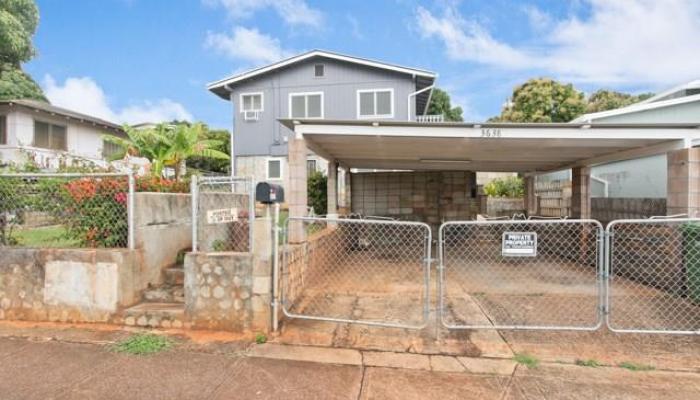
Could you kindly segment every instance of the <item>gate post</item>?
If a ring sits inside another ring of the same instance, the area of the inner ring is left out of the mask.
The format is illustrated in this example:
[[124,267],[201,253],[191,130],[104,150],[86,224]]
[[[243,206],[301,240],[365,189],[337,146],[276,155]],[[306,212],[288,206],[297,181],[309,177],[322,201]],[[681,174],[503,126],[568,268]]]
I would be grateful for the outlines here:
[[572,169],[572,185],[571,208],[571,217],[574,219],[589,219],[591,215],[590,186],[590,168],[586,167],[577,167]]
[[[300,135],[295,137],[290,137],[288,144],[289,181],[289,193],[288,197],[289,211],[289,217],[294,218],[305,217],[307,214],[308,201],[307,196],[307,176],[306,159],[308,151],[304,137]],[[306,241],[306,234],[303,222],[296,220],[290,220],[288,228],[288,237],[289,243],[301,243]]]

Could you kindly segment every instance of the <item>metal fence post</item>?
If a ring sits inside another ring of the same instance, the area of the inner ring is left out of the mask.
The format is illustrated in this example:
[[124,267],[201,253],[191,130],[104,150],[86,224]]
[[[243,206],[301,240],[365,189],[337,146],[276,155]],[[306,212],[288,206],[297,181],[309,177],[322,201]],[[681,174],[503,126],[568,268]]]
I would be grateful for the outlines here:
[[128,174],[128,201],[127,214],[128,222],[127,220],[128,228],[128,248],[131,250],[135,249],[135,228],[134,223],[135,185],[135,178],[134,173],[131,169]]
[[198,215],[198,179],[197,175],[192,175],[190,185],[191,196],[192,216],[192,252],[197,252]]

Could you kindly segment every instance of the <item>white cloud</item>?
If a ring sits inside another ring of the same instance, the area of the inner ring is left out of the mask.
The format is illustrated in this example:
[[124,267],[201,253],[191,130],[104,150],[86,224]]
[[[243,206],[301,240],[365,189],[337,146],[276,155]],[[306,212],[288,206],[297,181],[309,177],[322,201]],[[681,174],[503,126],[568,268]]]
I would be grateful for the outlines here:
[[416,20],[424,38],[438,38],[445,46],[448,57],[456,60],[471,61],[504,68],[536,71],[553,74],[560,78],[581,82],[599,83],[639,83],[655,85],[668,85],[697,78],[700,73],[700,23],[700,2],[693,0],[670,0],[662,2],[651,0],[585,0],[590,10],[586,18],[571,16],[547,21],[545,16],[531,11],[530,20],[535,28],[544,28],[540,35],[542,39],[537,48],[520,47],[497,40],[475,20],[466,20],[454,7],[450,7],[439,17],[421,7],[417,9]]
[[68,77],[63,84],[57,83],[52,76],[46,75],[44,79],[44,91],[50,102],[54,105],[117,123],[161,122],[175,119],[192,121],[193,117],[181,104],[165,97],[154,101],[147,100],[116,110],[111,107],[103,89],[90,77]]
[[324,19],[324,15],[320,10],[312,8],[303,0],[204,0],[204,3],[210,6],[221,6],[225,8],[229,16],[235,19],[241,19],[250,17],[260,10],[268,8],[272,8],[288,25],[295,26],[304,26],[318,28],[322,26]]
[[263,64],[275,62],[292,55],[292,52],[282,48],[279,40],[268,35],[261,33],[255,28],[250,29],[238,26],[234,28],[232,34],[218,33],[208,32],[205,42],[205,47],[213,49],[219,53],[233,59],[243,60],[256,64]]
[[353,37],[359,40],[363,40],[365,37],[361,29],[360,28],[359,21],[353,15],[347,14],[346,19],[349,25],[350,29],[350,31]]
[[527,16],[530,24],[534,29],[538,31],[542,31],[551,27],[552,21],[552,17],[547,13],[532,5],[525,5],[522,9]]

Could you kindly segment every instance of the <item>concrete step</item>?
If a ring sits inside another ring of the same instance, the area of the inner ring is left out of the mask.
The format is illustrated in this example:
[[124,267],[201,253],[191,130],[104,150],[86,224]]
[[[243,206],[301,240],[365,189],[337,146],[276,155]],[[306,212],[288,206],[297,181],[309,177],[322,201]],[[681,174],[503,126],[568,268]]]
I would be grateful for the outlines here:
[[159,303],[149,302],[144,302],[131,307],[124,310],[124,324],[130,326],[137,326],[157,328],[157,327],[168,328],[180,328],[185,327],[185,307],[183,303],[163,302]]
[[184,303],[185,299],[183,284],[177,285],[172,285],[166,284],[160,286],[147,288],[143,293],[142,297],[144,302],[161,303]]
[[171,285],[184,285],[184,269],[182,265],[176,265],[165,270],[164,275],[165,279],[165,283]]

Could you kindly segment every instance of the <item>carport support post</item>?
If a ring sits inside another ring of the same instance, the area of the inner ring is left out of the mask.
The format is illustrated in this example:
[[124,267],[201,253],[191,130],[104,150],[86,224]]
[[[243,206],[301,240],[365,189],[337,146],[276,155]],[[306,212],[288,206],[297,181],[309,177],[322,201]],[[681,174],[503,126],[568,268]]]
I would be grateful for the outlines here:
[[[306,216],[308,207],[307,198],[307,173],[306,160],[308,152],[306,142],[303,136],[297,134],[289,139],[288,146],[289,180],[289,191],[288,195],[289,215],[290,218],[297,218]],[[289,243],[302,243],[306,241],[306,233],[303,222],[299,221],[290,220],[288,230],[288,237]]]
[[328,218],[337,218],[338,216],[337,202],[338,198],[338,194],[337,175],[338,167],[337,163],[333,158],[328,161],[327,188],[327,210],[326,214]]
[[667,156],[667,215],[685,214],[689,217],[698,217],[700,209],[700,148],[687,148],[669,152]]
[[536,176],[533,175],[525,177],[525,211],[528,216],[537,215],[538,211],[538,207],[535,188]]
[[589,219],[591,216],[591,210],[590,175],[590,168],[586,167],[577,167],[572,169],[572,184],[571,207],[571,218],[576,219]]

